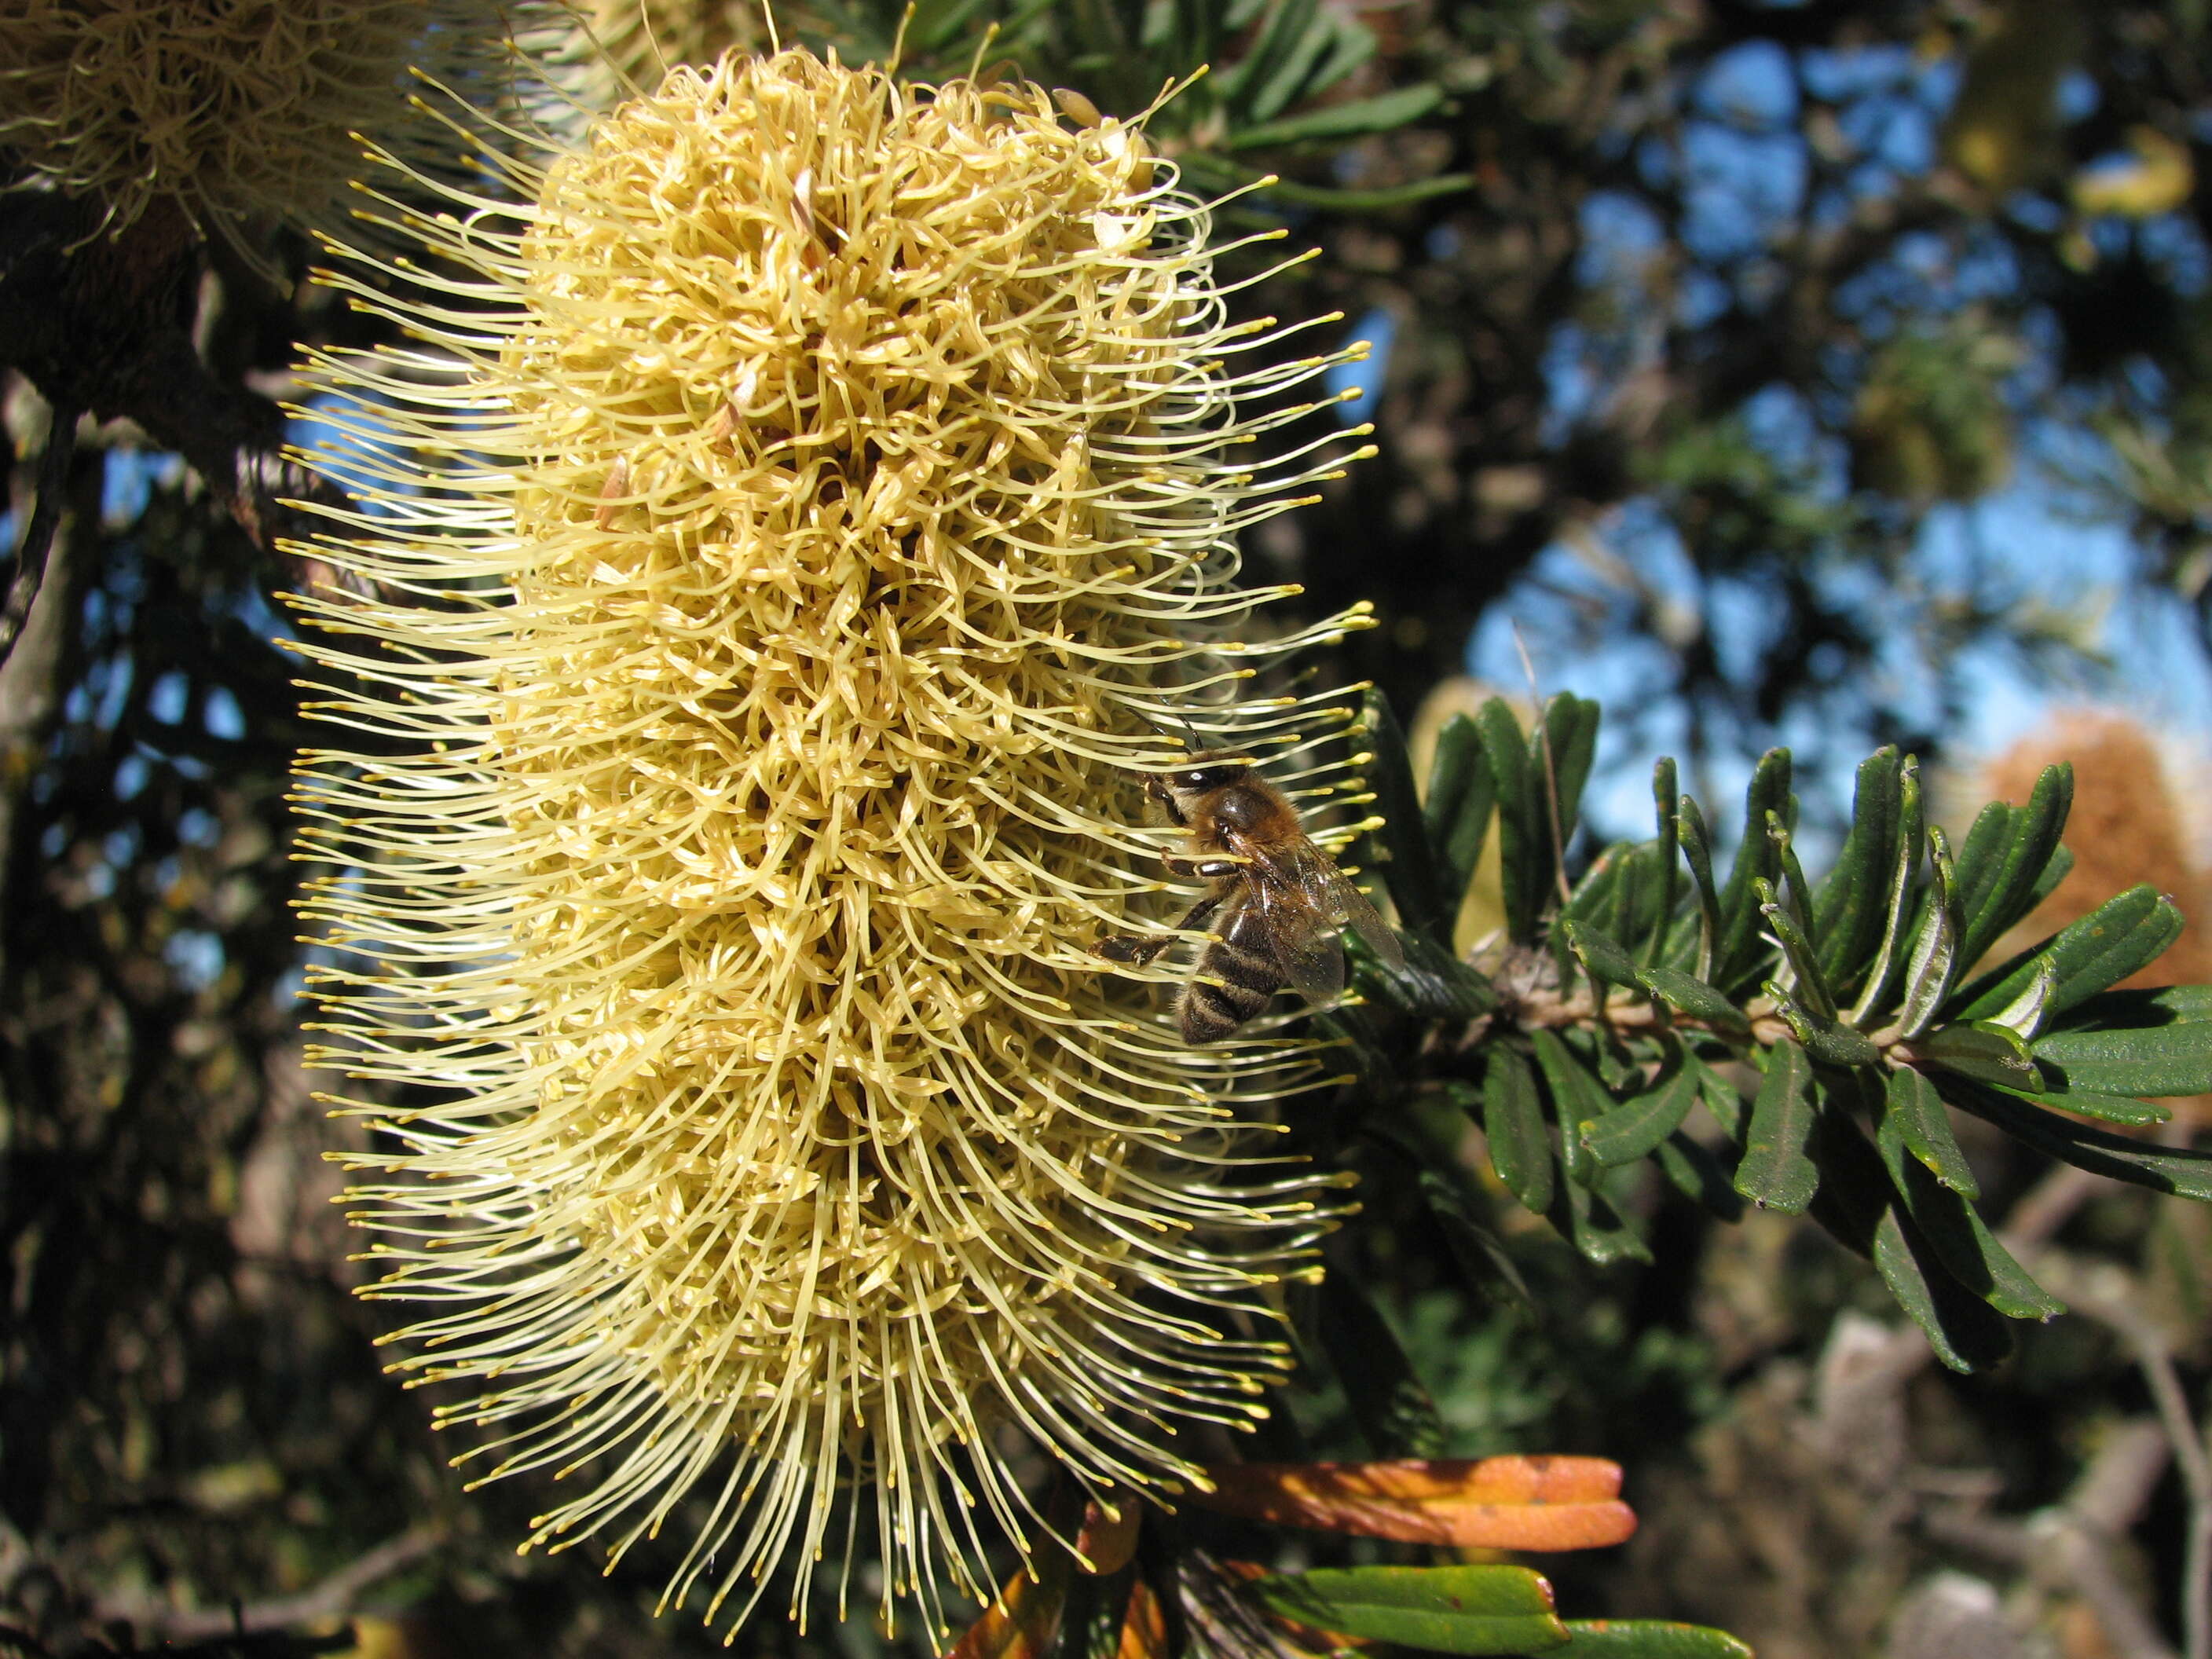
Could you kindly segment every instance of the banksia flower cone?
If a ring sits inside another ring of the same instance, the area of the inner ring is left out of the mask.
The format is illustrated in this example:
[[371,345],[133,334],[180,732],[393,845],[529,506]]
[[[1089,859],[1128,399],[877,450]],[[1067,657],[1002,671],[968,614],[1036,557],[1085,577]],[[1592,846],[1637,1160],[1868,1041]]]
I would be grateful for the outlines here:
[[15,0],[0,16],[0,146],[66,191],[101,198],[111,229],[125,228],[158,197],[173,199],[203,234],[239,239],[246,224],[282,220],[309,228],[343,222],[349,180],[362,169],[360,132],[384,135],[387,142],[416,125],[414,64],[458,82],[498,58],[507,33],[501,7],[488,0]]
[[1173,915],[1141,783],[1184,753],[1163,728],[1263,757],[1294,793],[1344,794],[1318,705],[1234,696],[1256,665],[1359,619],[1255,643],[1231,538],[1316,471],[1292,459],[1261,477],[1235,447],[1301,410],[1242,414],[1237,399],[1316,374],[1326,361],[1224,371],[1276,337],[1227,321],[1205,248],[1209,221],[1130,125],[1067,126],[1037,88],[955,82],[931,91],[795,52],[674,75],[540,166],[495,158],[521,200],[421,222],[411,346],[321,363],[361,452],[332,468],[390,481],[319,547],[360,592],[305,602],[336,642],[310,647],[361,688],[325,712],[379,741],[304,764],[312,845],[347,871],[308,902],[343,954],[323,981],[335,1066],[445,1102],[389,1115],[388,1181],[357,1190],[391,1273],[372,1293],[440,1304],[401,1336],[418,1374],[479,1384],[447,1419],[504,1426],[489,1474],[541,1470],[575,1482],[532,1540],[629,1542],[675,1517],[698,1529],[670,1593],[757,1600],[771,1570],[880,1540],[884,1601],[911,1593],[940,1630],[945,1585],[980,1596],[994,1531],[1030,1548],[1042,1527],[1005,1460],[1024,1434],[1086,1486],[1170,1491],[1196,1473],[1171,1437],[1194,1419],[1244,1424],[1285,1361],[1265,1322],[1268,1286],[1310,1269],[1324,1182],[1265,1155],[1220,1097],[1265,1101],[1311,1074],[1306,1045],[1249,1034],[1201,1053],[1175,1039],[1156,987],[1100,971],[1093,939]]

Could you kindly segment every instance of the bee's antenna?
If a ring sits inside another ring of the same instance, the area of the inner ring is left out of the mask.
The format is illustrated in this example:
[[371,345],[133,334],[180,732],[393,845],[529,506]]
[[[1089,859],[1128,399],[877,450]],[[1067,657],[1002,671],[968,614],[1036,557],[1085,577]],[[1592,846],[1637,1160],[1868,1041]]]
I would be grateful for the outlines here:
[[1179,711],[1169,710],[1169,717],[1182,731],[1183,742],[1188,753],[1194,755],[1204,751],[1206,746],[1194,729]]
[[1554,874],[1562,905],[1571,901],[1571,894],[1566,877],[1563,832],[1560,817],[1557,773],[1544,710],[1544,704],[1530,653],[1517,619],[1511,623],[1512,635],[1529,688],[1537,746],[1543,761],[1547,783],[1547,803],[1554,860]]

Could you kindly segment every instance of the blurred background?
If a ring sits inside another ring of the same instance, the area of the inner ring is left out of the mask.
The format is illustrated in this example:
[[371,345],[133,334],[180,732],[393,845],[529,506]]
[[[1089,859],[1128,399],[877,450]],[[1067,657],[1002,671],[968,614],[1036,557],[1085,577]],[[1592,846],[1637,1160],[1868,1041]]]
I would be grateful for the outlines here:
[[[1836,842],[1857,759],[1895,741],[1938,775],[1952,821],[2069,757],[2081,780],[2061,921],[2137,879],[2175,893],[2193,922],[2159,979],[2212,980],[2197,923],[2212,864],[2212,13],[2201,0],[934,0],[906,27],[907,69],[925,80],[1000,61],[1128,116],[1203,63],[1212,71],[1152,118],[1154,140],[1208,193],[1277,175],[1223,214],[1224,232],[1287,236],[1228,255],[1232,279],[1305,249],[1313,258],[1232,302],[1374,345],[1314,428],[1371,422],[1380,454],[1247,544],[1254,579],[1303,582],[1312,615],[1369,599],[1380,619],[1324,672],[1378,682],[1409,724],[1493,689],[1595,696],[1607,716],[1589,814],[1604,836],[1648,834],[1650,762],[1668,752],[1723,823],[1761,749],[1797,751],[1808,864]],[[416,1397],[382,1377],[326,1152],[355,1131],[325,1121],[302,1064],[287,771],[307,730],[281,593],[317,576],[272,547],[297,482],[275,456],[300,349],[372,338],[381,327],[307,283],[308,240],[275,219],[201,241],[171,225],[158,262],[94,271],[99,214],[33,182],[0,198],[0,392],[14,462],[4,544],[31,541],[41,469],[61,511],[41,570],[16,560],[0,665],[0,1655],[201,1649],[618,1655],[707,1647],[714,1634],[650,1613],[668,1560],[645,1550],[605,1579],[582,1558],[513,1555],[537,1492],[518,1485],[465,1497]],[[1598,1271],[1510,1206],[1497,1218],[1528,1300],[1489,1304],[1460,1288],[1376,1158],[1358,1265],[1440,1411],[1448,1454],[1565,1450],[1620,1458],[1645,1527],[1629,1547],[1546,1565],[1578,1613],[1690,1618],[1737,1632],[1770,1658],[1982,1654],[2156,1659],[2181,1650],[2185,1537],[2212,1519],[2202,1441],[2212,1234],[2201,1211],[2044,1171],[1979,1144],[2008,1229],[2057,1243],[2046,1282],[2075,1305],[1993,1374],[1963,1379],[1930,1367],[1862,1265],[1785,1218],[1718,1227],[1654,1193],[1654,1263]],[[767,39],[750,5],[601,0],[595,33],[634,81]],[[779,4],[781,38],[881,59],[900,7]],[[1316,1454],[1369,1455],[1345,1404],[1318,1381],[1292,1404]],[[799,1635],[764,1618],[740,1638],[757,1651],[879,1651],[865,1622]],[[579,99],[619,96],[619,79],[552,23],[534,37]],[[32,176],[9,139],[25,82],[0,75],[0,177]],[[62,359],[173,368],[82,387]],[[90,410],[57,437],[52,405]]]

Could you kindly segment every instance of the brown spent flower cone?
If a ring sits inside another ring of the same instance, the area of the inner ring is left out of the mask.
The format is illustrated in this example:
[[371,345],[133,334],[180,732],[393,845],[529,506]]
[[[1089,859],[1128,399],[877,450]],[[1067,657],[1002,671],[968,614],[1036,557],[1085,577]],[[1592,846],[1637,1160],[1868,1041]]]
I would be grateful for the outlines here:
[[1235,536],[1327,470],[1307,453],[1261,461],[1250,442],[1316,406],[1250,408],[1345,355],[1278,362],[1271,326],[1229,321],[1207,246],[1210,217],[1130,124],[1071,126],[1039,88],[956,81],[933,89],[790,52],[684,70],[537,166],[493,157],[517,199],[473,193],[433,222],[392,214],[426,248],[404,271],[362,253],[332,282],[405,323],[416,344],[320,361],[358,453],[323,462],[372,486],[314,549],[374,597],[312,596],[315,654],[360,685],[324,713],[374,741],[303,760],[311,848],[344,868],[307,902],[338,960],[321,978],[332,1066],[442,1102],[397,1113],[356,1097],[393,1147],[356,1196],[389,1274],[372,1294],[438,1306],[404,1333],[404,1371],[475,1386],[442,1420],[502,1425],[485,1478],[538,1470],[579,1481],[532,1534],[556,1547],[606,1530],[615,1553],[669,1522],[699,1527],[669,1594],[750,1607],[785,1563],[799,1614],[813,1563],[871,1532],[885,1565],[882,1608],[911,1595],[941,1632],[945,1588],[984,1597],[994,1529],[1027,1553],[1044,1525],[1008,1463],[1017,1431],[1089,1489],[1167,1494],[1201,1475],[1174,1437],[1194,1420],[1248,1425],[1288,1362],[1268,1313],[1335,1213],[1328,1181],[1254,1144],[1253,1109],[1313,1079],[1318,1049],[1258,1023],[1202,1051],[1178,1041],[1155,987],[1102,969],[1093,940],[1179,914],[1141,786],[1196,744],[1253,754],[1304,805],[1361,802],[1334,699],[1246,696],[1259,667],[1365,621],[1360,613],[1261,640],[1236,575]]
[[[2076,787],[2063,843],[2075,858],[2072,869],[2031,915],[1992,946],[1988,959],[1998,962],[2086,915],[2114,895],[2139,884],[2148,883],[2172,898],[2185,922],[2174,945],[2148,968],[2120,982],[2121,988],[2212,981],[2211,878],[2189,828],[2200,818],[2205,780],[2169,742],[2154,734],[2136,715],[2115,709],[2062,710],[1970,775],[1972,799],[2025,802],[2045,767],[2066,761],[2074,767]],[[2204,1097],[2165,1103],[2201,1121],[2212,1108]]]

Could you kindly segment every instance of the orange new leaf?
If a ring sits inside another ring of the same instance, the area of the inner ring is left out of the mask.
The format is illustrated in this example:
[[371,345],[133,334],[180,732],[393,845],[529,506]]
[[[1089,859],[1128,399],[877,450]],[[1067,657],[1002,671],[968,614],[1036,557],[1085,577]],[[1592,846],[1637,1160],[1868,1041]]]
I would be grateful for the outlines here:
[[999,1596],[967,1630],[945,1659],[1041,1659],[1053,1651],[1066,1599],[1070,1563],[1065,1553],[1056,1548],[1042,1553],[1037,1563],[1038,1578],[1033,1580],[1026,1571],[1018,1570],[1006,1582]]
[[1157,1596],[1140,1577],[1133,1582],[1115,1659],[1163,1659],[1167,1651],[1167,1631],[1164,1615]]
[[1136,1498],[1126,1490],[1116,1488],[1105,1502],[1095,1497],[1087,1500],[1075,1543],[1078,1565],[1085,1572],[1104,1577],[1117,1572],[1133,1558],[1139,1528],[1142,1511]]
[[1620,1543],[1636,1529],[1634,1512],[1617,1498],[1622,1471],[1610,1461],[1576,1456],[1503,1456],[1480,1460],[1401,1460],[1350,1464],[1211,1466],[1206,1472],[1216,1490],[1188,1495],[1191,1503],[1247,1518],[1416,1543],[1538,1551],[1590,1548]]

